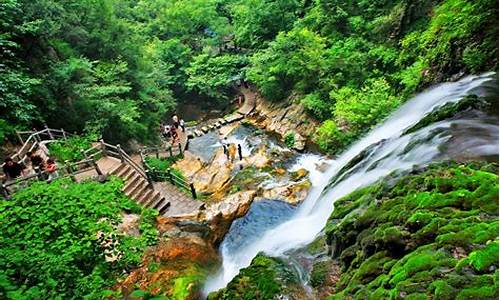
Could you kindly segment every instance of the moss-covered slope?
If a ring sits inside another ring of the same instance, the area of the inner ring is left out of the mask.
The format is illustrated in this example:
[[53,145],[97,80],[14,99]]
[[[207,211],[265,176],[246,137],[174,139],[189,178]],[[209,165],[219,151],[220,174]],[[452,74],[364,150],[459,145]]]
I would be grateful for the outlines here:
[[325,267],[324,259],[313,268],[314,286],[318,290],[332,276],[327,270],[340,270],[340,278],[329,288],[332,293],[327,299],[494,299],[498,298],[498,178],[496,165],[471,164],[461,165],[448,163],[433,166],[397,180],[395,184],[388,180],[353,193],[335,203],[335,209],[325,229],[332,259],[325,262],[338,268]]
[[288,265],[279,259],[267,257],[263,255],[258,255],[254,259],[249,267],[242,269],[238,275],[228,284],[226,288],[220,290],[209,295],[209,300],[225,300],[242,299],[246,300],[267,299],[275,299],[281,294],[285,294],[294,293],[293,289],[299,284],[296,273],[291,270]]

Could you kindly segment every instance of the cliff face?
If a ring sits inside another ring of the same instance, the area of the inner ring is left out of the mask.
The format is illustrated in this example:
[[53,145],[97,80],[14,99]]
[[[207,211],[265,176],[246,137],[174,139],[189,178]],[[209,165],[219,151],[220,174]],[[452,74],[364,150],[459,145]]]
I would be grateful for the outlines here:
[[282,140],[285,140],[286,136],[294,136],[293,141],[294,143],[293,148],[300,151],[305,149],[307,143],[311,141],[316,130],[319,127],[320,123],[312,118],[307,113],[302,105],[290,99],[280,102],[272,102],[265,99],[260,95],[256,93],[256,106],[254,111],[249,120],[252,124],[262,129],[279,135]]

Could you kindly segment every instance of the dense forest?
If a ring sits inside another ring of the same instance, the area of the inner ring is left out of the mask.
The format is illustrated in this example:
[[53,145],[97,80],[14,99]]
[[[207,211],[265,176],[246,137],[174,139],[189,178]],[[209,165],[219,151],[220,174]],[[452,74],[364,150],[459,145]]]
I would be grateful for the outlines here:
[[[465,77],[498,71],[498,0],[0,0],[0,154],[10,155],[21,148],[15,131],[63,127],[63,140],[51,140],[47,149],[64,178],[46,180],[31,158],[25,158],[31,175],[2,176],[0,203],[0,299],[352,299],[497,299],[498,291],[498,151],[498,129],[498,74]],[[294,135],[279,134],[258,126],[263,119],[247,114],[233,123],[195,137],[195,126],[186,129],[186,145],[172,136],[159,136],[160,123],[169,122],[183,104],[224,113],[241,93],[242,85],[271,107],[300,107],[304,116],[301,124],[312,127],[311,148],[296,149]],[[223,286],[207,287],[230,256],[220,249],[236,221],[262,227],[233,239],[266,248],[255,239],[269,237],[270,223],[291,219],[305,201],[309,201],[308,223],[297,222],[285,242],[294,243],[318,220],[324,221],[319,230],[288,251],[301,255],[289,260],[254,253],[251,264],[241,265]],[[391,128],[349,153],[349,146],[366,138],[374,127],[387,121],[393,111],[413,101],[412,97],[435,85],[444,92],[421,99],[424,109],[415,104],[406,113],[415,119],[400,115]],[[176,209],[157,186],[169,186],[195,207],[192,214],[171,217],[163,216],[157,201],[166,209]],[[111,169],[99,170],[97,161],[107,159],[105,140],[118,154]],[[75,179],[79,160],[99,172],[97,176]],[[92,158],[84,150],[94,150],[104,148]],[[308,264],[298,276],[296,264]],[[146,146],[158,148],[147,157]],[[133,223],[132,229],[121,226],[126,220]],[[7,194],[6,182],[17,189]],[[176,186],[173,176],[185,186]]]
[[490,0],[472,1],[465,0],[373,1],[312,1],[216,0],[202,1],[164,0],[144,1],[130,0],[40,1],[6,0],[0,4],[1,33],[0,38],[1,136],[9,136],[13,129],[39,127],[45,123],[51,127],[86,133],[97,133],[114,142],[125,142],[131,139],[147,142],[155,139],[155,129],[160,120],[175,111],[176,103],[187,102],[203,105],[226,105],[238,80],[245,79],[255,85],[265,98],[274,101],[296,101],[305,106],[312,117],[324,123],[317,131],[316,140],[323,150],[333,153],[343,148],[379,121],[416,91],[435,82],[445,80],[453,76],[498,69],[498,2]]

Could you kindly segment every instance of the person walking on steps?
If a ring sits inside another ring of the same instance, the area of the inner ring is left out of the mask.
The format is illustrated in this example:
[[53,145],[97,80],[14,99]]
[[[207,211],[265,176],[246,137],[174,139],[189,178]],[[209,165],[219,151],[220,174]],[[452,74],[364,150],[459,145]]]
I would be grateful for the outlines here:
[[25,167],[21,164],[17,162],[13,161],[13,159],[9,157],[4,160],[4,162],[3,171],[6,176],[7,181],[8,180],[12,180],[22,175],[24,171]]
[[32,151],[30,151],[26,153],[26,154],[29,159],[30,160],[32,169],[35,170],[35,168],[43,166],[44,162],[43,158],[39,155],[31,152]]
[[44,169],[48,176],[47,179],[50,182],[55,179],[58,175],[57,168],[57,166],[54,160],[55,159],[50,158],[47,160],[47,164],[45,165]]
[[177,129],[179,128],[179,119],[177,115],[175,113],[172,117],[172,122],[174,127]]

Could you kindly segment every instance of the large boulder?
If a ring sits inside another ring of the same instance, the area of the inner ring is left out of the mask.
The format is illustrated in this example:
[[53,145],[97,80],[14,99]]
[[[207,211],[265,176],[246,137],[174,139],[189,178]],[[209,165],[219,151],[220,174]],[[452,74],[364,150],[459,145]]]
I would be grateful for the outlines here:
[[221,189],[224,185],[224,184],[230,180],[233,167],[233,165],[226,155],[223,151],[223,149],[218,149],[214,157],[207,167],[200,170],[192,177],[193,184],[198,192],[211,194]]
[[310,180],[303,180],[303,181],[296,183],[295,182],[272,188],[273,189],[264,190],[261,197],[256,198],[256,200],[269,199],[283,201],[293,205],[296,205],[300,203],[306,198],[311,185]]
[[213,203],[206,208],[204,219],[209,225],[212,230],[212,242],[216,244],[220,243],[234,219],[244,216],[247,212],[256,194],[256,191],[242,191],[228,196],[221,201]]

